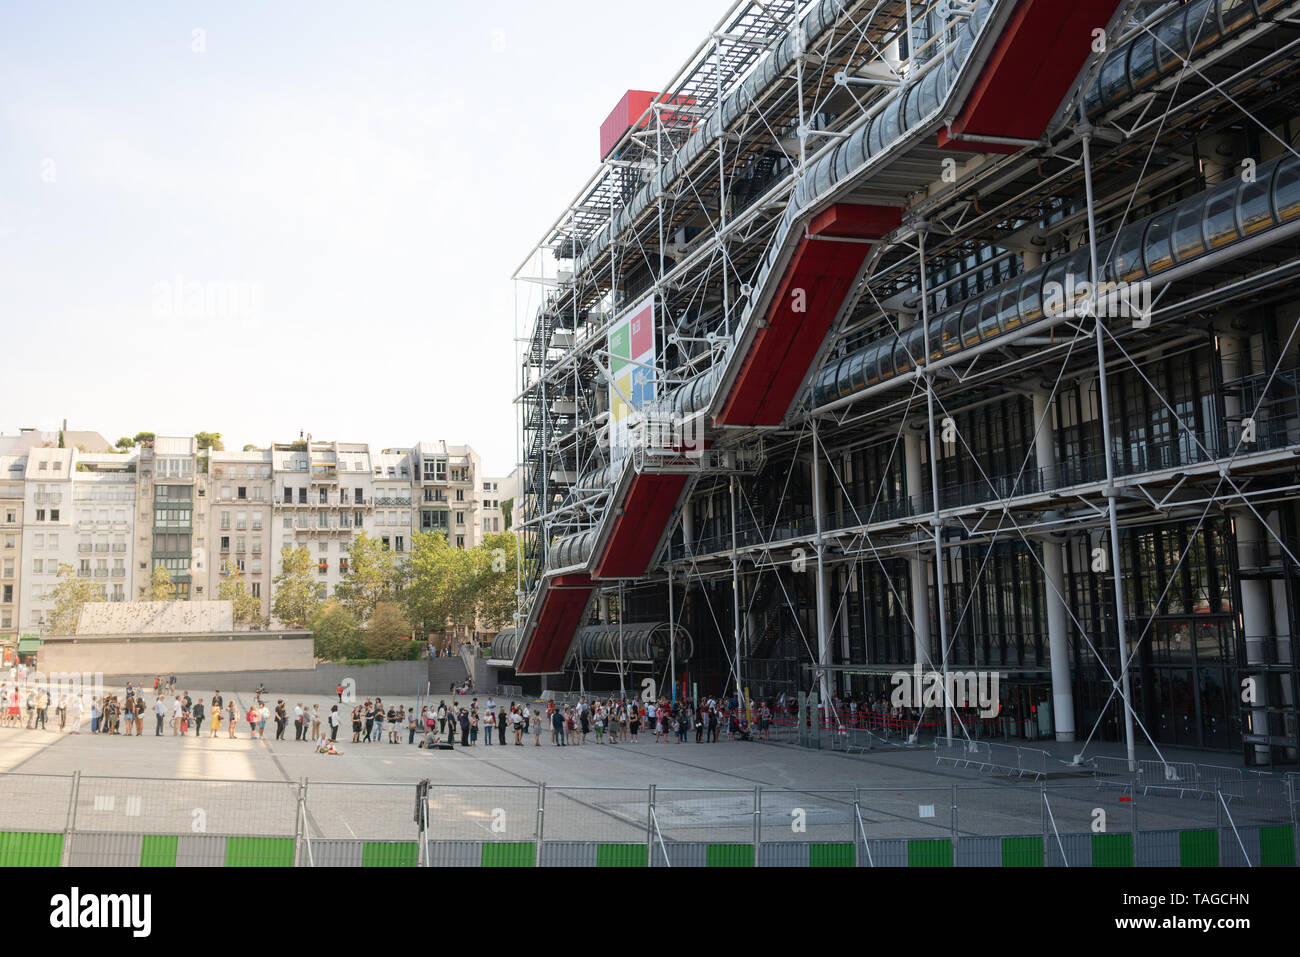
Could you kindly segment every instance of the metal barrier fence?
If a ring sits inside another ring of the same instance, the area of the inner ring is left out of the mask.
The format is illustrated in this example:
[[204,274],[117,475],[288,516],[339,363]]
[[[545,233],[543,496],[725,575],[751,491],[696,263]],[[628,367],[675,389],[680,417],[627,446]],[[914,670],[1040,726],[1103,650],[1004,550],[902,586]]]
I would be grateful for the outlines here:
[[[1018,780],[922,787],[768,788],[563,787],[429,784],[423,796],[414,785],[360,783],[178,780],[0,773],[0,865],[203,866],[625,865],[630,866],[1256,866],[1297,864],[1297,778],[1192,764],[1143,786],[1155,771],[1144,767],[1116,791],[1089,780],[1033,784]],[[953,758],[1009,764],[1012,756],[970,748]],[[1026,773],[1033,771],[1034,749],[1012,749]],[[1216,784],[1206,800],[1202,790],[1211,779]]]

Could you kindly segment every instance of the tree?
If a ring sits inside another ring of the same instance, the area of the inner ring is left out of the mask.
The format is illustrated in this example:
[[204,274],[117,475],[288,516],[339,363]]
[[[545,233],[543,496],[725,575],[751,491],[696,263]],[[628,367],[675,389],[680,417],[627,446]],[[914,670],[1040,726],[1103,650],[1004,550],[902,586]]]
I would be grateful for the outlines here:
[[511,523],[513,503],[513,497],[501,501],[500,506],[503,516],[504,529],[509,530]]
[[417,533],[412,539],[411,556],[407,564],[407,580],[402,595],[403,603],[410,620],[418,625],[423,634],[443,631],[450,625],[472,623],[474,618],[476,577],[474,563],[470,551],[456,548],[449,544],[445,535],[437,531]]
[[164,566],[158,566],[152,570],[146,601],[171,601],[174,597],[171,573]]
[[233,608],[233,620],[238,625],[255,625],[262,621],[261,600],[247,591],[243,573],[234,562],[228,560],[222,563],[223,580],[218,584],[218,596],[220,600],[231,601]]
[[49,633],[59,635],[68,635],[75,634],[81,611],[86,603],[105,601],[103,587],[77,575],[72,565],[60,562],[57,582],[53,589],[52,596],[54,605],[49,622]]
[[273,593],[272,614],[286,626],[292,628],[305,628],[312,613],[324,598],[324,586],[313,577],[315,563],[307,547],[294,548],[287,545],[281,549],[281,572],[273,578]]
[[364,639],[367,656],[392,660],[404,660],[418,655],[421,645],[410,640],[411,632],[410,623],[398,604],[385,601],[375,604]]
[[242,451],[246,452],[253,451],[259,451],[259,448],[254,444],[245,444]]
[[482,544],[473,550],[476,564],[476,579],[475,588],[477,616],[480,624],[489,629],[499,629],[512,624],[516,610],[517,568],[518,549],[515,534],[506,532],[485,536]]
[[335,590],[335,594],[339,601],[361,621],[367,621],[376,605],[381,601],[392,598],[396,593],[397,565],[394,553],[384,546],[380,540],[362,531],[348,547],[349,563],[348,570]]
[[154,441],[156,437],[155,433],[143,431],[138,433],[134,436],[133,440],[136,445],[151,445]]
[[218,432],[204,432],[202,431],[195,434],[195,438],[197,443],[197,447],[201,450],[224,451],[224,446],[222,442],[222,435]]
[[326,660],[338,660],[365,657],[366,648],[361,638],[360,627],[355,617],[336,600],[328,600],[319,605],[311,614],[308,625],[313,635],[315,657]]
[[115,444],[116,448],[124,452],[135,447],[136,443],[135,439],[125,436],[118,438]]

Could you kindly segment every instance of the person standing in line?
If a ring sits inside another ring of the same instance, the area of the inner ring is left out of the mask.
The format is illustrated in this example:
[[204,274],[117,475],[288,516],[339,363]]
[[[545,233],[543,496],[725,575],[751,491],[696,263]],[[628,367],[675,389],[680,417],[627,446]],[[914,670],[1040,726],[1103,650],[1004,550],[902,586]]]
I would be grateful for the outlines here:
[[259,709],[258,732],[259,739],[264,740],[266,722],[270,719],[270,710],[264,701],[262,702]]
[[249,734],[250,740],[256,739],[258,723],[260,719],[260,713],[255,703],[251,704],[247,713],[245,719],[249,726]]
[[471,747],[476,746],[479,732],[479,716],[476,710],[471,710],[469,718],[469,743]]
[[369,740],[373,742],[381,741],[383,736],[383,729],[385,722],[385,714],[381,702],[377,699],[373,711],[373,722],[369,729]]
[[484,717],[485,736],[485,746],[491,746],[496,732],[496,715],[490,698]]
[[336,741],[340,719],[338,711],[338,705],[333,705],[329,714],[330,738],[331,742]]
[[56,705],[56,713],[58,720],[58,728],[59,732],[63,732],[66,723],[67,705],[67,698],[61,694]]
[[40,690],[36,696],[36,721],[33,727],[37,727],[42,730],[46,730],[46,717],[48,706],[48,696],[44,690]]
[[440,700],[437,712],[437,716],[440,735],[444,733],[446,729],[447,713],[447,708],[444,700]]
[[198,700],[193,703],[191,710],[191,715],[193,720],[196,738],[200,736],[202,724],[205,717],[205,710],[202,701]]
[[459,720],[459,724],[461,731],[461,743],[462,747],[469,747],[470,718],[468,710],[462,707],[460,710]]
[[498,708],[496,719],[497,732],[498,736],[498,744],[502,746],[506,745],[506,735],[507,717],[505,708],[503,706]]
[[353,708],[351,716],[352,720],[352,728],[353,734],[351,739],[353,743],[359,743],[362,726],[362,706],[358,705]]
[[707,728],[708,730],[708,743],[716,743],[718,740],[718,731],[719,721],[716,706],[709,707]]
[[221,727],[223,718],[223,708],[214,705],[211,710],[210,729],[210,738],[214,738],[218,737]]
[[408,745],[415,743],[414,738],[418,728],[419,717],[413,707],[407,711],[408,739]]
[[173,696],[171,708],[172,715],[171,718],[171,728],[173,736],[176,736],[179,732],[180,723],[183,709],[182,702],[178,696]]
[[565,746],[565,723],[563,715],[560,710],[557,708],[551,711],[552,743],[555,746]]
[[301,702],[299,702],[295,705],[294,714],[295,740],[300,741],[304,739],[304,714]]
[[156,722],[155,736],[162,736],[163,723],[166,712],[166,708],[162,700],[161,696],[158,696],[153,706]]
[[374,719],[375,718],[373,705],[368,698],[364,703],[363,707],[364,727],[364,741],[369,742],[373,733]]
[[277,703],[274,710],[274,715],[276,727],[275,740],[283,740],[288,718],[287,708],[283,699],[277,699]]
[[316,740],[320,737],[321,719],[317,704],[313,703],[311,711],[311,739]]
[[228,736],[231,739],[236,738],[236,727],[238,715],[238,711],[233,700],[227,704],[227,714]]

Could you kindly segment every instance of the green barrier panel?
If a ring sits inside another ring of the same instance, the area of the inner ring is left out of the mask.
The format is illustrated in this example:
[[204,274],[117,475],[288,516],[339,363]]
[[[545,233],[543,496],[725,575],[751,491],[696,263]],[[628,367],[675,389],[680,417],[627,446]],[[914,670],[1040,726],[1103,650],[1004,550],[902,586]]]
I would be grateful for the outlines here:
[[1016,837],[1002,839],[1002,867],[1045,867],[1044,841],[1042,837]]
[[1128,834],[1093,834],[1092,839],[1092,863],[1094,867],[1131,867],[1134,861],[1132,836]]
[[482,847],[481,867],[513,867],[524,866],[531,867],[535,865],[536,845],[532,842],[485,842]]
[[599,844],[597,850],[597,867],[647,867],[647,845],[629,844]]
[[1179,831],[1180,867],[1217,867],[1219,863],[1218,835],[1216,831],[1211,829]]
[[953,847],[951,839],[919,839],[908,841],[908,867],[953,867]]
[[144,835],[142,839],[140,866],[145,867],[175,867],[179,840],[178,836],[158,835]]
[[227,842],[225,866],[289,867],[293,865],[294,840],[289,838],[229,837]]
[[1261,826],[1259,830],[1260,860],[1262,866],[1292,866],[1296,864],[1295,856],[1294,833],[1291,825]]
[[59,833],[16,832],[0,832],[0,866],[59,866],[61,862],[64,835]]
[[709,844],[706,848],[706,867],[754,867],[754,845],[728,844]]
[[814,867],[854,867],[854,845],[850,843],[828,843],[826,844],[813,844],[809,846],[809,866]]
[[418,842],[365,842],[363,846],[362,867],[415,867],[418,862]]

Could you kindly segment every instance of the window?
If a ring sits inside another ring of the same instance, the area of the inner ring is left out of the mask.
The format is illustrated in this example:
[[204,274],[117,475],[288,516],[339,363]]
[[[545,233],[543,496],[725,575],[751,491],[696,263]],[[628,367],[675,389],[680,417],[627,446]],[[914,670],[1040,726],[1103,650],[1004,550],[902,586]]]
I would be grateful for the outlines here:
[[364,504],[363,492],[362,488],[354,489],[354,504]]
[[404,552],[404,536],[395,536],[395,551],[400,552],[398,553]]
[[5,521],[9,524],[16,524],[17,520],[16,513],[14,510],[6,510],[5,515]]
[[230,500],[231,496],[231,486],[221,486],[221,498],[224,502]]
[[13,593],[14,585],[3,585],[3,601],[10,604],[13,600]]
[[464,501],[464,489],[456,489],[456,501],[460,502]]
[[220,539],[220,551],[223,553],[229,552],[230,548],[230,536],[222,536]]
[[[261,597],[261,583],[258,581],[254,581],[250,583],[250,593],[252,597],[260,599]],[[260,567],[256,567],[255,568],[255,572],[260,572]],[[261,564],[255,562],[254,565],[258,566]]]
[[7,549],[11,549],[16,547],[16,536],[13,534],[6,534],[4,537],[4,547]]
[[484,482],[481,489],[485,492],[491,491],[491,483]]
[[390,549],[390,539],[387,537],[382,537],[381,540],[382,547],[385,551]]
[[462,526],[465,524],[464,519],[464,511],[457,511],[455,514],[455,524],[458,526]]
[[465,543],[464,535],[456,535],[456,546],[459,548],[463,548]]
[[40,522],[45,520],[45,509],[36,509],[35,514],[35,521]]
[[5,559],[3,567],[3,577],[8,578],[14,577],[14,559]]
[[50,509],[50,521],[56,522],[60,520],[60,509]]
[[304,487],[297,489],[298,495],[298,504],[307,504],[307,489]]
[[44,569],[44,559],[36,558],[32,560],[32,569],[34,574],[42,574]]
[[221,520],[220,527],[224,530],[230,528],[230,512],[224,510],[221,514]]
[[51,533],[48,537],[48,548],[55,551],[59,546],[59,537],[58,533]]
[[282,527],[285,529],[293,529],[293,518],[287,515],[283,517],[283,523]]
[[12,612],[6,611],[2,614],[0,614],[0,627],[7,629],[12,628]]

